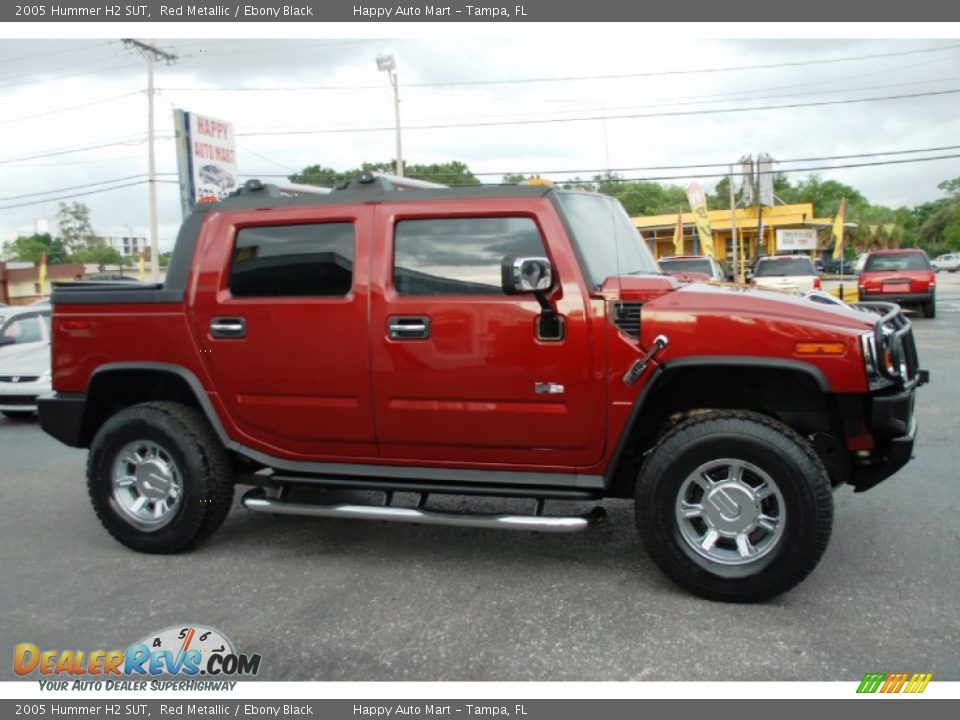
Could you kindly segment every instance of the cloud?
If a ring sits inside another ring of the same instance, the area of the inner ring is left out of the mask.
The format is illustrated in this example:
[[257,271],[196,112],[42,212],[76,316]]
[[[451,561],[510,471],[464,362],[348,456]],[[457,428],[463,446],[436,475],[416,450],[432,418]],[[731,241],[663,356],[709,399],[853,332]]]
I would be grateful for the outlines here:
[[[386,74],[376,70],[375,56],[389,52],[397,57],[405,158],[410,162],[466,161],[475,172],[527,172],[566,169],[585,177],[609,168],[625,168],[628,178],[720,172],[726,168],[694,170],[630,170],[655,166],[735,162],[741,155],[767,152],[780,160],[954,145],[960,134],[956,95],[768,110],[759,107],[960,89],[960,48],[951,40],[733,40],[622,34],[580,38],[575,51],[560,51],[571,42],[547,32],[519,40],[468,37],[320,39],[162,39],[151,42],[180,56],[176,65],[156,67],[157,168],[163,173],[176,172],[171,111],[178,107],[233,121],[237,134],[242,174],[280,174],[317,163],[341,169],[394,157],[393,96]],[[146,129],[145,68],[142,59],[114,40],[5,40],[0,46],[0,127],[7,139],[0,162],[8,179],[4,198],[146,174]],[[938,182],[957,175],[956,162],[935,162],[819,171],[821,175],[857,186],[872,202],[908,206],[939,197]],[[76,199],[89,204],[95,228],[147,227],[147,188],[145,184]],[[177,185],[161,184],[159,189],[162,244],[172,245],[180,217]],[[34,218],[56,214],[56,201],[3,211],[3,231],[29,231]],[[782,64],[847,58],[883,54],[875,59],[787,66]],[[119,143],[81,152],[32,158],[65,148]],[[311,134],[245,135],[252,131],[326,130]],[[745,110],[723,114],[680,114],[721,108]],[[748,70],[716,71],[746,65],[782,65]],[[571,122],[530,123],[577,117],[593,119]]]

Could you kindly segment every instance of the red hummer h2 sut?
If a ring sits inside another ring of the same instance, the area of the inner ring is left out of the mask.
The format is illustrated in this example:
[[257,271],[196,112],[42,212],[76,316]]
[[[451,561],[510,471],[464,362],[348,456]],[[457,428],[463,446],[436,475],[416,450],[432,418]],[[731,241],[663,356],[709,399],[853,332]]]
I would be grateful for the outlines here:
[[[732,601],[762,601],[793,587],[814,568],[828,543],[833,517],[831,491],[845,484],[866,491],[908,462],[915,440],[914,398],[928,374],[920,369],[910,325],[896,305],[834,306],[762,290],[682,282],[662,274],[619,203],[606,196],[537,186],[398,190],[384,177],[364,176],[327,196],[289,197],[255,181],[222,202],[199,206],[181,228],[165,283],[139,287],[66,284],[53,291],[53,395],[40,400],[42,428],[69,446],[89,448],[88,489],[99,519],[118,541],[138,551],[169,554],[195,546],[225,521],[237,483],[255,486],[242,497],[245,508],[271,513],[562,532],[583,529],[603,514],[545,514],[544,501],[634,498],[639,533],[654,562],[673,580],[698,595]],[[455,513],[429,507],[433,494],[530,498],[530,515]],[[384,505],[297,503],[286,490],[302,485],[382,491]],[[420,502],[395,503],[394,493],[416,493]]]

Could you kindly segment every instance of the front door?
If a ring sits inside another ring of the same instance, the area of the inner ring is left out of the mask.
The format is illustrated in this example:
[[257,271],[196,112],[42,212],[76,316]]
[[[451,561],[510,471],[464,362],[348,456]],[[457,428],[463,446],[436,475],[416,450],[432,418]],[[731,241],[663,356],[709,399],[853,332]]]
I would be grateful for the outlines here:
[[[602,355],[598,355],[580,275],[563,229],[545,199],[532,212],[530,202],[502,198],[463,205],[453,200],[425,214],[422,204],[391,204],[378,207],[375,223],[371,294],[371,340],[377,436],[382,459],[520,466],[533,470],[566,470],[598,460],[604,447]],[[531,295],[505,295],[501,288],[501,260],[507,255],[550,257],[556,278],[550,297],[565,321],[562,339],[538,340],[539,302]],[[543,240],[548,232],[565,240],[550,252]]]

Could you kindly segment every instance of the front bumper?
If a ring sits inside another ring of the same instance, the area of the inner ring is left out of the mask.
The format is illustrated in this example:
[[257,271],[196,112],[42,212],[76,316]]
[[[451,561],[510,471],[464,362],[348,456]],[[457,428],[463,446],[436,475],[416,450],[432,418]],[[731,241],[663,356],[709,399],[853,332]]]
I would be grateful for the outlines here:
[[37,410],[37,397],[51,392],[51,381],[42,382],[37,380],[34,382],[0,382],[0,410],[7,411],[18,411],[29,412]]
[[928,371],[920,371],[918,378],[901,391],[893,394],[872,396],[869,423],[876,442],[871,463],[864,465],[855,465],[852,471],[850,483],[854,486],[855,493],[870,489],[893,475],[906,465],[912,457],[918,429],[914,411],[916,389],[929,379]]
[[935,299],[935,292],[932,291],[924,293],[895,293],[873,292],[865,292],[860,288],[858,294],[860,302],[872,301],[891,302],[896,303],[902,306],[912,306],[925,304]]

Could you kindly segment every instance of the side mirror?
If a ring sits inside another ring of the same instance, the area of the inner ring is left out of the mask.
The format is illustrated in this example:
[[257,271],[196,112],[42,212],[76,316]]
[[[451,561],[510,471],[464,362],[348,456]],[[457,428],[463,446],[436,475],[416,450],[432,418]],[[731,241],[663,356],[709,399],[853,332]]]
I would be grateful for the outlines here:
[[508,294],[541,293],[550,289],[553,284],[553,276],[551,262],[546,257],[508,256],[502,260],[501,269],[502,290]]

